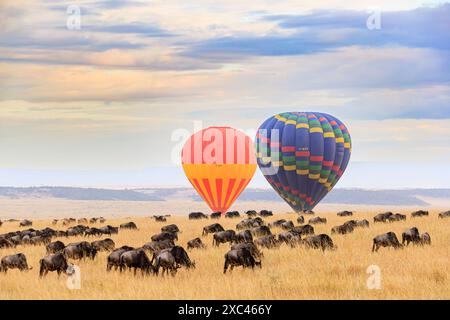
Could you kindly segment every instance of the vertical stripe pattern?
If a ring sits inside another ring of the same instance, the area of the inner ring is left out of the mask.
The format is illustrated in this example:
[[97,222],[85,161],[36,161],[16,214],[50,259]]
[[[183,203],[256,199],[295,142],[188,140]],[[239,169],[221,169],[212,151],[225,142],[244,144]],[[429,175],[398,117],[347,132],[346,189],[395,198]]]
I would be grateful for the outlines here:
[[256,170],[256,161],[254,145],[252,140],[245,134],[235,129],[228,127],[209,127],[192,135],[185,144],[182,150],[182,164],[184,172],[194,188],[210,208],[215,212],[219,211],[223,213],[227,211],[236,200],[251,180]]

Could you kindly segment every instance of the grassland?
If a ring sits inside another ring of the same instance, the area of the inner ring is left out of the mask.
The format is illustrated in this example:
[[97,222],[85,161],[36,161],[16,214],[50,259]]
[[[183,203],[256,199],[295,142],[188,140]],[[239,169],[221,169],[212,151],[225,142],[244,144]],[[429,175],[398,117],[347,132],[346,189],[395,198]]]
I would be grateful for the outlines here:
[[[211,235],[203,239],[207,245],[207,249],[190,251],[191,259],[196,260],[196,270],[181,269],[175,277],[135,276],[131,273],[106,272],[106,253],[100,253],[95,261],[76,262],[81,270],[81,290],[69,290],[66,286],[66,275],[58,278],[56,274],[49,274],[44,280],[38,277],[38,260],[45,255],[45,247],[19,246],[13,249],[0,249],[0,256],[21,252],[25,254],[33,270],[21,273],[15,269],[0,275],[0,299],[450,299],[450,219],[437,219],[437,211],[431,211],[429,217],[411,219],[408,213],[407,221],[373,225],[372,218],[376,212],[357,212],[353,218],[366,218],[372,223],[369,229],[358,229],[350,235],[332,235],[338,250],[325,252],[282,246],[278,249],[264,251],[262,269],[248,270],[236,269],[230,274],[223,275],[223,257],[229,245],[223,245],[217,248],[211,246]],[[136,221],[139,231],[122,231],[112,237],[118,247],[122,245],[140,246],[150,240],[150,236],[160,231],[161,226],[175,222],[182,230],[178,243],[185,247],[187,241],[200,235],[204,225],[209,224],[211,220],[189,221],[186,216],[173,216],[165,223],[159,223],[147,217],[108,219],[107,224],[116,225],[128,221]],[[400,250],[382,248],[378,253],[371,253],[372,238],[376,235],[393,230],[399,237],[403,230],[416,225],[420,232],[429,232],[433,241],[432,246],[419,247],[413,246]],[[366,283],[369,276],[366,272],[369,265],[378,265],[381,270],[381,290],[368,290]],[[328,219],[328,224],[315,226],[316,233],[330,233],[331,227],[347,221],[349,217],[337,217],[335,212],[319,213]],[[296,220],[297,215],[293,213],[282,213],[266,219],[267,222],[281,218]],[[0,229],[1,233],[19,229],[17,222],[5,222]],[[239,219],[222,219],[218,221],[226,228],[234,228]],[[50,220],[34,221],[33,228],[53,227]],[[59,239],[66,243],[85,239],[79,238]],[[59,229],[67,228],[58,224]],[[282,232],[275,228],[273,232]]]

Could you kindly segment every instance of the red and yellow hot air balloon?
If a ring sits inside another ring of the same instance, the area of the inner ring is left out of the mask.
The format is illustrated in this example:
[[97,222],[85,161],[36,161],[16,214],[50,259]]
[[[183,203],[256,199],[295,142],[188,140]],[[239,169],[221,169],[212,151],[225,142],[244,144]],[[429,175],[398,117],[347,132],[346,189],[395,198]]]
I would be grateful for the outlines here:
[[192,135],[185,144],[182,150],[182,163],[183,169],[187,177],[195,189],[213,211],[225,213],[250,182],[256,170],[256,158],[254,152],[254,146],[251,138],[242,132],[230,127],[209,127]]

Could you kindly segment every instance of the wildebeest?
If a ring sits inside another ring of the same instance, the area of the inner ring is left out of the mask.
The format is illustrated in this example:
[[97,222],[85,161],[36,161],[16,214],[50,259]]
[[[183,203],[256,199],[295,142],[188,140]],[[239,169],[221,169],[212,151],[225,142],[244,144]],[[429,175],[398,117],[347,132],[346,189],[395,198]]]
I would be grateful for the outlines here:
[[175,224],[170,224],[172,225],[167,225],[162,227],[161,230],[161,232],[167,232],[176,233],[180,232],[180,231],[179,227]]
[[337,216],[343,217],[348,216],[352,216],[353,214],[353,212],[351,211],[343,210],[345,211],[341,211],[337,213]]
[[194,249],[195,248],[202,249],[206,247],[206,246],[198,236],[197,238],[190,240],[187,243],[187,249],[190,250]]
[[247,229],[251,228],[252,226],[253,219],[252,218],[249,218],[245,219],[236,224],[236,230],[240,230]]
[[402,247],[395,233],[393,232],[387,232],[387,233],[379,235],[374,238],[373,239],[373,243],[372,252],[376,252],[378,251],[380,247],[387,247],[391,246],[395,248],[395,249],[400,248]]
[[255,239],[254,241],[255,245],[259,246],[260,247],[269,249],[273,248],[278,247],[279,243],[275,237],[275,236],[271,234],[272,235],[268,235]]
[[84,233],[88,228],[87,226],[81,225],[76,225],[78,226],[71,227],[68,229],[67,230],[68,235],[70,236],[74,236],[83,235]]
[[66,237],[66,239],[69,235],[67,231],[59,230],[57,231],[57,235],[55,236],[60,237]]
[[295,226],[295,227],[291,229],[291,232],[295,233],[299,235],[307,235],[314,234],[314,227],[308,224],[307,225],[299,226]]
[[266,210],[261,210],[259,213],[260,216],[262,217],[266,217],[273,216],[273,215],[272,211]]
[[168,239],[166,240],[149,242],[143,245],[144,250],[148,250],[153,253],[159,252],[165,249],[174,247],[175,245],[173,240]]
[[373,221],[374,219],[374,223],[381,222],[385,222],[389,221],[389,217],[393,215],[393,213],[391,212],[384,212],[386,213],[381,213],[374,216]]
[[427,233],[429,232],[427,232],[423,233],[420,237],[420,243],[423,245],[431,245],[431,238],[429,234]]
[[14,235],[16,236],[11,236],[8,240],[12,242],[14,245],[15,246],[22,244],[22,239],[21,235]]
[[77,220],[77,223],[80,224],[87,224],[88,222],[89,221],[85,218],[81,218]]
[[331,237],[326,234],[318,234],[320,235],[315,235],[307,237],[300,242],[301,244],[306,246],[308,248],[318,249],[322,249],[323,252],[327,249],[332,249],[330,250],[336,249],[336,247],[333,243]]
[[136,274],[137,268],[141,270],[142,274],[147,273],[154,272],[154,268],[144,250],[140,249],[135,250],[131,250],[123,252],[120,257],[120,263],[119,268],[121,273],[126,268],[130,269],[134,269],[134,274]]
[[52,254],[58,253],[63,251],[65,247],[65,244],[59,240],[54,242],[49,243],[46,247],[46,251],[47,255]]
[[89,219],[89,223],[93,224],[97,222],[98,219],[94,217],[93,217]]
[[72,243],[66,246],[62,252],[63,254],[66,258],[75,259],[82,259],[89,258],[93,260],[95,259],[97,253],[97,249],[96,249],[88,242],[84,241],[76,243]]
[[450,210],[445,212],[439,213],[438,217],[442,219],[447,218],[449,218],[450,216]]
[[216,232],[213,236],[213,240],[212,245],[219,246],[219,244],[228,242],[232,242],[235,239],[236,233],[234,230],[224,230],[226,231],[222,231]]
[[193,212],[189,213],[189,216],[188,216],[190,220],[201,219],[208,219],[207,215],[203,214],[205,213],[199,212]]
[[115,243],[112,239],[108,238],[106,238],[106,239],[94,241],[91,243],[92,247],[96,249],[98,252],[103,251],[113,251],[115,248]]
[[252,235],[257,237],[262,236],[271,235],[272,233],[269,227],[262,225],[264,226],[255,227],[250,230],[252,234]]
[[5,272],[6,274],[8,269],[18,269],[21,271],[27,271],[31,269],[33,269],[28,267],[26,256],[22,253],[12,255],[6,256],[1,259],[0,266],[0,272]]
[[154,221],[161,222],[166,222],[167,220],[165,216],[161,216],[157,215],[152,217],[156,220]]
[[293,247],[298,243],[300,242],[301,238],[301,236],[295,233],[293,233],[290,231],[286,232],[285,232],[278,234],[278,240],[279,242],[283,242]]
[[294,228],[294,223],[291,221],[287,221],[285,222],[280,225],[283,230],[292,230],[290,229]]
[[15,247],[15,244],[11,241],[7,239],[3,238],[0,238],[0,248],[10,248]]
[[233,218],[240,217],[240,215],[238,211],[230,211],[225,213],[225,218]]
[[421,210],[419,210],[411,213],[411,217],[417,217],[428,216],[429,214],[429,212],[427,211]]
[[177,264],[189,269],[190,268],[195,268],[195,262],[190,259],[188,254],[183,247],[179,246],[175,246],[173,247],[165,250],[172,252],[171,253],[175,258],[175,260]]
[[220,211],[218,212],[214,212],[210,214],[210,218],[213,219],[217,219],[221,218],[222,213]]
[[333,234],[337,233],[338,234],[347,234],[353,232],[354,230],[353,224],[349,223],[345,223],[342,225],[336,226],[331,229],[331,233]]
[[117,227],[113,227],[109,225],[105,226],[100,228],[101,232],[105,235],[107,235],[111,236],[113,234],[118,234],[119,228]]
[[40,269],[39,273],[40,277],[46,276],[48,272],[52,272],[56,271],[59,277],[62,272],[67,272],[69,265],[66,259],[62,253],[59,253],[55,254],[49,255],[39,260]]
[[224,273],[225,274],[229,266],[231,272],[235,266],[242,266],[243,268],[250,267],[253,269],[257,264],[261,269],[261,261],[256,261],[249,250],[245,248],[243,248],[236,250],[231,250],[225,254]]
[[33,245],[39,245],[43,244],[46,245],[50,243],[51,241],[51,237],[43,235],[41,236],[35,236],[31,237],[29,243]]
[[370,227],[368,226],[370,225],[368,220],[364,219],[362,220],[357,220],[356,223],[356,227],[366,228]]
[[257,216],[257,211],[255,210],[249,210],[244,213],[249,217],[252,217]]
[[413,244],[417,244],[420,243],[420,234],[417,228],[415,227],[414,227],[404,231],[402,234],[402,245],[404,245],[406,241],[406,246],[408,246],[411,241]]
[[327,219],[325,218],[317,217],[313,217],[315,218],[309,219],[308,223],[311,224],[325,224],[327,223]]
[[[152,260],[156,261],[155,267],[157,275],[161,266],[163,268],[163,272],[171,270],[175,272],[179,266],[183,266],[187,268],[195,268],[195,262],[191,261],[186,251],[180,246],[175,246],[169,249],[166,249],[157,254],[155,254]],[[175,262],[175,269],[174,266],[173,262]]]
[[120,257],[124,252],[128,251],[135,250],[135,248],[127,246],[123,246],[120,248],[116,249],[111,253],[108,255],[107,260],[107,271],[109,271],[114,267],[116,271],[120,266]]
[[267,225],[270,227],[280,227],[281,225],[282,224],[288,220],[283,219],[279,219],[277,220],[276,220],[272,222],[271,222]]
[[30,240],[31,238],[29,234],[25,234],[22,238],[22,243],[25,244],[30,244]]
[[180,267],[176,262],[175,258],[170,251],[165,250],[159,253],[158,253],[156,257],[153,259],[157,262],[155,262],[155,272],[158,276],[159,272],[159,269],[162,268],[162,275],[167,272],[167,275],[170,271],[172,275],[174,275]]
[[256,218],[247,218],[241,221],[236,225],[236,229],[239,230],[248,229],[264,225],[264,221],[259,217],[254,217]]
[[[59,220],[57,219],[53,219],[52,221],[52,225],[56,225],[57,224]],[[0,227],[1,225],[1,220],[0,222]]]
[[246,243],[241,243],[233,244],[230,249],[233,250],[238,250],[244,248],[245,248],[250,251],[250,252],[255,259],[260,260],[263,256],[263,254],[253,242],[248,242]]
[[136,230],[138,229],[136,224],[133,222],[128,222],[126,223],[120,224],[120,229]]
[[23,220],[19,223],[20,228],[21,227],[32,226],[32,221],[25,219]]
[[202,236],[204,236],[210,233],[213,233],[222,231],[226,230],[218,223],[215,223],[204,227],[203,229]]
[[169,240],[176,241],[178,240],[178,236],[177,233],[167,232],[161,232],[161,233],[153,235],[151,238],[151,241],[156,241]]
[[101,230],[97,228],[92,227],[90,228],[89,228],[84,231],[84,235],[85,237],[94,236],[101,236],[103,234],[102,230]]
[[401,214],[399,213],[395,213],[397,214],[393,214],[389,216],[387,220],[390,222],[406,220],[406,215]]
[[253,241],[253,237],[250,231],[251,230],[246,230],[236,233],[234,240],[235,243],[240,243],[251,242]]
[[65,226],[69,224],[77,222],[76,221],[76,219],[72,218],[64,218],[62,221],[62,225]]
[[303,224],[305,221],[304,216],[301,216],[301,215],[297,217],[297,223],[299,224]]

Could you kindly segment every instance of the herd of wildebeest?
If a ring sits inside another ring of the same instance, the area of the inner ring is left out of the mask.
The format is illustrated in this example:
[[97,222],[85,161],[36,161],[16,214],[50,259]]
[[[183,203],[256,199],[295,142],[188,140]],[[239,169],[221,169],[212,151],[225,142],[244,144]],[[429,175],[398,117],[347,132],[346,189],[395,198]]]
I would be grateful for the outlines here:
[[[127,246],[116,248],[116,243],[109,237],[123,230],[139,230],[134,222],[124,223],[117,227],[108,225],[97,228],[91,225],[98,223],[104,224],[106,220],[102,218],[81,219],[67,218],[60,221],[53,219],[53,225],[67,226],[67,230],[56,230],[49,227],[39,230],[32,229],[33,222],[29,220],[18,221],[13,219],[7,220],[8,224],[18,222],[22,230],[0,234],[0,248],[15,248],[19,246],[46,246],[46,255],[39,262],[39,274],[41,278],[49,272],[66,273],[70,274],[72,264],[68,261],[95,259],[99,251],[110,252],[106,260],[106,271],[133,269],[135,275],[138,269],[144,274],[158,275],[161,269],[163,274],[176,274],[178,268],[195,268],[195,262],[189,258],[188,251],[207,248],[204,242],[205,237],[212,234],[212,245],[217,246],[228,243],[231,247],[224,257],[224,273],[237,266],[250,267],[260,266],[263,256],[262,249],[273,249],[285,244],[293,248],[300,246],[313,249],[333,250],[337,248],[330,236],[326,234],[315,235],[314,224],[327,224],[327,218],[311,217],[305,225],[305,216],[315,214],[310,210],[298,215],[296,225],[291,220],[279,219],[266,224],[264,218],[273,215],[271,211],[265,210],[258,212],[251,210],[244,213],[247,217],[236,224],[236,230],[225,230],[220,223],[212,223],[203,227],[202,235],[187,242],[186,249],[176,244],[180,230],[176,224],[163,225],[160,233],[152,235],[150,241],[138,248]],[[372,252],[376,252],[382,247],[401,248],[410,244],[431,245],[431,237],[427,232],[421,233],[414,227],[404,231],[401,236],[401,243],[394,232],[389,232],[376,236],[373,240]],[[1,258],[0,271],[6,273],[8,269],[30,270],[26,257],[22,252],[12,255]],[[369,220],[350,220],[331,229],[331,235],[339,234],[344,235],[352,232],[357,228],[370,228]],[[241,216],[238,211],[230,211],[223,215],[219,211],[208,215],[198,212],[189,213],[189,220],[236,218]],[[387,212],[373,216],[373,223],[385,223],[406,220],[406,215]],[[56,238],[68,238],[83,235],[87,240],[93,237],[110,236],[104,240],[86,241],[66,244],[59,240],[51,242]],[[411,213],[411,219],[430,215],[427,211],[419,210]],[[166,222],[170,215],[152,216],[156,222]],[[343,211],[336,214],[342,217],[352,217],[354,212]],[[438,218],[450,218],[450,210],[439,214]],[[272,233],[275,227],[283,230],[277,234]],[[0,227],[4,224],[0,220]]]

